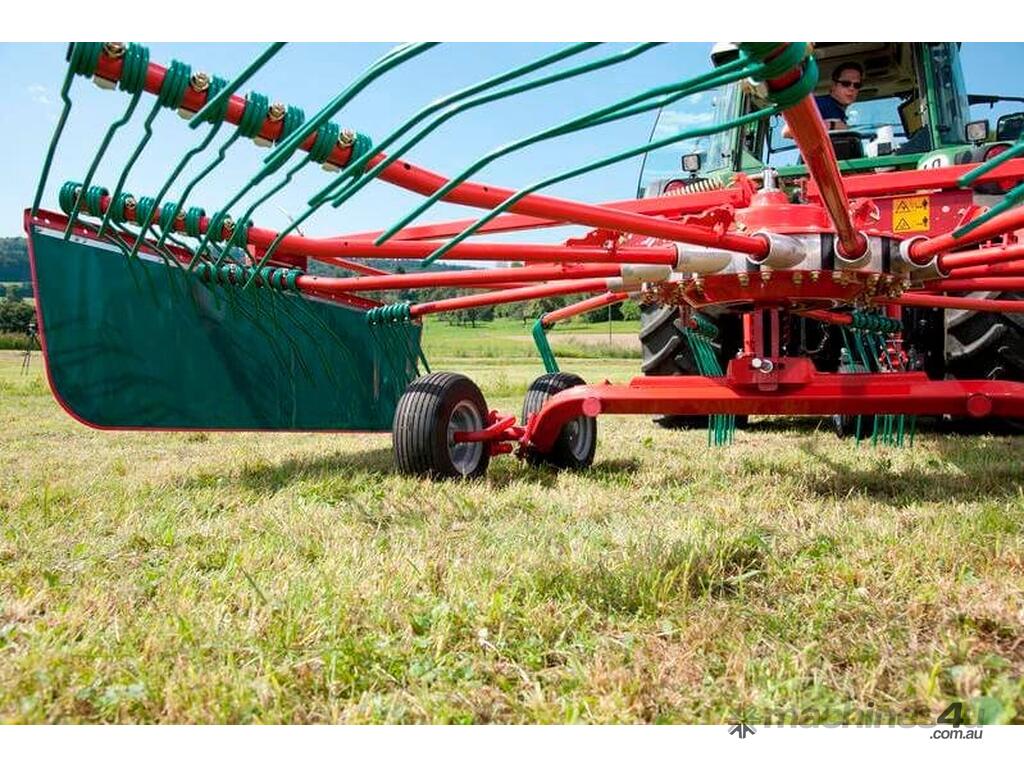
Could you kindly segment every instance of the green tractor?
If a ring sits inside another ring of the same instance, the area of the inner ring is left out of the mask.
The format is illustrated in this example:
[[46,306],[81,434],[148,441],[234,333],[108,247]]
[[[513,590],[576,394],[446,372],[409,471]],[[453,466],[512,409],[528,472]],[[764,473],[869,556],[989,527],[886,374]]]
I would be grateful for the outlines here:
[[[965,86],[958,43],[816,43],[814,53],[820,74],[816,95],[828,94],[836,66],[853,61],[863,70],[863,84],[856,102],[847,109],[847,129],[829,132],[843,176],[941,168],[983,162],[1011,148],[1024,130],[1024,111],[1011,111],[1024,97],[969,94]],[[776,116],[735,129],[665,147],[646,156],[639,181],[637,197],[691,194],[729,186],[742,173],[757,184],[775,184],[797,202],[805,194],[808,172],[792,140],[785,137],[783,118]],[[917,363],[934,378],[998,378],[1024,380],[1024,315],[987,313],[964,310],[903,310],[906,343],[914,349]],[[758,110],[767,104],[764,85],[742,80],[660,112],[652,135],[670,135],[682,125],[718,124]],[[685,339],[677,307],[644,304],[642,310],[643,372],[647,375],[693,375],[700,371]],[[793,351],[812,355],[821,371],[839,368],[841,347],[822,325],[806,319],[791,319],[787,335]],[[715,348],[722,365],[741,349],[743,336],[739,315],[718,310],[704,315],[719,328]],[[992,206],[1008,190],[993,184],[963,192],[971,205]],[[971,105],[1000,106],[997,122],[970,119]],[[739,55],[734,45],[718,43],[710,56],[717,66]],[[913,235],[921,222],[912,217],[905,222],[893,217],[893,235]],[[695,426],[706,423],[706,419],[662,417],[663,426]],[[1019,298],[1014,294],[984,293],[977,296]]]

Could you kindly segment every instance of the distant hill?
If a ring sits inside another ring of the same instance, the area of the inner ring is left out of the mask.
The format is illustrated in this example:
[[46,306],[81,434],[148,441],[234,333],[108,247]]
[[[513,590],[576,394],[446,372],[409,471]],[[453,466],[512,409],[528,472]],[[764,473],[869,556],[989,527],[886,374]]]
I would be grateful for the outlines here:
[[29,282],[31,279],[26,238],[20,237],[13,237],[11,238],[0,238],[0,282]]

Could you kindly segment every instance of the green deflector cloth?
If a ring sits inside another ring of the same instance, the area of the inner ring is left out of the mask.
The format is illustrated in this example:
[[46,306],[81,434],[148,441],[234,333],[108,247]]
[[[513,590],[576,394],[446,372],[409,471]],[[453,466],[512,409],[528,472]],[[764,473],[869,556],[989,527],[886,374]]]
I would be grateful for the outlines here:
[[60,230],[30,225],[30,246],[49,375],[54,394],[71,414],[90,425],[107,428],[301,430],[389,430],[398,398],[415,373],[420,349],[420,326],[409,324],[404,359],[395,360],[393,350],[385,357],[371,333],[362,310],[309,299],[291,291],[203,283],[199,277],[148,254],[130,260],[113,244],[77,237],[64,241]]

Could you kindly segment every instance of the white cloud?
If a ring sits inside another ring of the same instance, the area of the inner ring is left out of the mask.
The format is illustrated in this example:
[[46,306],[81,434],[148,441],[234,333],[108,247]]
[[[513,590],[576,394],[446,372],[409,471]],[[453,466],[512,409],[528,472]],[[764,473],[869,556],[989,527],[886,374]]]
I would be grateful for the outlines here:
[[683,131],[689,128],[709,125],[714,117],[713,111],[699,112],[679,112],[670,110],[661,112],[654,138],[663,138]]
[[38,84],[33,84],[26,87],[31,100],[35,103],[48,106],[54,103],[50,96],[49,89],[45,86]]

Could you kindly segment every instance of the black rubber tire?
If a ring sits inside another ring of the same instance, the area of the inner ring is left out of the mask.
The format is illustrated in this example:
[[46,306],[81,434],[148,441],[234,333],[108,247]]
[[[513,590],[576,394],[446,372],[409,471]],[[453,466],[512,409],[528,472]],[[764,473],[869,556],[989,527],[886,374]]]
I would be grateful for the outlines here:
[[453,455],[453,448],[449,441],[449,428],[453,419],[472,422],[463,424],[462,429],[482,428],[486,425],[488,412],[485,400],[478,386],[468,378],[458,373],[436,372],[421,377],[412,382],[399,400],[394,416],[392,434],[396,465],[400,473],[438,478],[472,478],[484,476],[491,458],[487,446],[481,443],[466,444],[461,457]]
[[[1024,313],[1001,313],[960,310],[946,310],[946,374],[957,379],[998,379],[1024,382]],[[971,420],[971,426],[1002,432],[1024,432],[1024,420],[986,419],[981,421]],[[987,294],[977,294],[989,298],[1022,300],[1024,294],[1018,293]]]
[[[980,379],[1005,379],[1024,382],[1024,313],[1002,313],[963,311],[947,311],[946,331],[947,335],[947,372],[959,379],[975,378]],[[998,298],[1021,300],[1024,294],[1008,293],[998,295]]]
[[[531,464],[546,464],[559,469],[579,470],[587,468],[593,463],[597,439],[597,418],[580,415],[563,426],[549,453],[542,453],[528,449],[524,456]],[[582,378],[572,373],[559,372],[544,374],[532,382],[524,399],[522,423],[526,424],[530,415],[538,412],[551,397],[573,387],[586,384]]]
[[[639,333],[643,356],[640,372],[648,376],[660,376],[699,375],[699,370],[684,335],[678,307],[645,304],[641,306],[641,329]],[[661,415],[654,420],[658,425],[668,429],[707,428],[709,421],[707,416]],[[724,370],[739,348],[732,334],[720,334],[720,338],[711,344]],[[702,312],[701,316],[725,330],[720,319]],[[739,416],[736,425],[741,427],[746,424],[747,417]],[[741,334],[738,341],[742,341]]]

